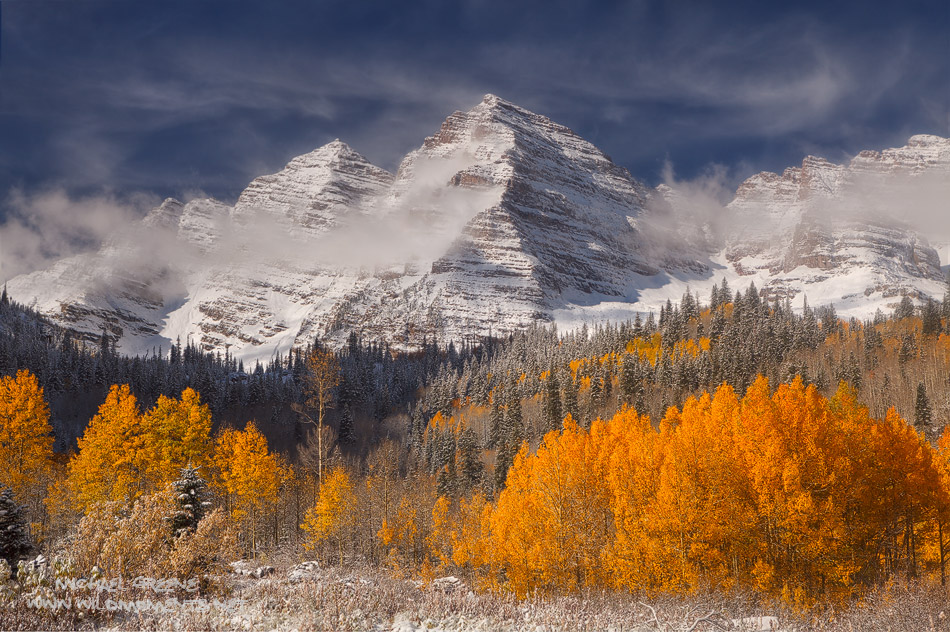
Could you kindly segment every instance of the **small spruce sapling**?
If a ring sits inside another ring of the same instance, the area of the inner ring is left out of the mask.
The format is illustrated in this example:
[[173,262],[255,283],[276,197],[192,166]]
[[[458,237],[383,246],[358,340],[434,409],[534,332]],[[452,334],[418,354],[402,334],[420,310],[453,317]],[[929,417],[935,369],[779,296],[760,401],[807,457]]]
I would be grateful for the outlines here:
[[17,562],[27,556],[33,548],[24,512],[25,507],[18,504],[15,499],[12,490],[6,486],[1,486],[0,491],[0,558],[6,561],[10,569],[17,568]]
[[170,519],[172,532],[176,538],[188,533],[193,533],[210,506],[206,481],[201,478],[196,469],[189,466],[182,469],[180,478],[172,483],[174,495],[174,512]]

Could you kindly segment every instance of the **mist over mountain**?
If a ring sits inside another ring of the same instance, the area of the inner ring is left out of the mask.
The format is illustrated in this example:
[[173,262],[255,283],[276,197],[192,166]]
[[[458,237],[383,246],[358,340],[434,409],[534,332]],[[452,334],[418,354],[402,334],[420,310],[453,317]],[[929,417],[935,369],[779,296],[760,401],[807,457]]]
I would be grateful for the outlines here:
[[[232,205],[212,199],[164,200],[138,221],[121,212],[103,212],[89,234],[107,234],[103,247],[50,263],[42,245],[23,241],[16,267],[6,260],[3,270],[20,274],[6,282],[11,296],[91,339],[106,330],[126,353],[141,353],[182,340],[249,359],[270,357],[320,336],[339,345],[352,330],[403,348],[418,348],[425,339],[458,340],[502,334],[542,321],[568,328],[655,311],[688,290],[705,295],[725,278],[734,289],[754,283],[764,296],[803,305],[834,304],[840,314],[861,317],[892,308],[905,294],[917,299],[942,296],[945,285],[937,245],[947,243],[950,189],[950,140],[934,136],[914,136],[901,148],[862,152],[842,166],[809,155],[799,167],[752,176],[731,193],[716,174],[683,183],[671,174],[655,189],[646,186],[570,129],[490,94],[470,111],[451,114],[437,131],[403,159],[395,174],[378,167],[339,140],[291,160],[280,172],[255,178]],[[5,244],[16,238],[8,223],[1,234]]]

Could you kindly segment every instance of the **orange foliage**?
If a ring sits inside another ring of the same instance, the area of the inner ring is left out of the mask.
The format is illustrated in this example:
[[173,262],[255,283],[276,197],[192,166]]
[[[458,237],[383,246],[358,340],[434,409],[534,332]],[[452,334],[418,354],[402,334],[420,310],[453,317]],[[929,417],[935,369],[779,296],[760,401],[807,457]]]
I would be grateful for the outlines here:
[[143,416],[139,411],[137,400],[127,385],[113,385],[104,403],[79,440],[79,452],[70,462],[68,468],[68,483],[76,508],[86,512],[94,502],[117,501],[129,504],[144,493],[160,491],[178,477],[182,468],[189,465],[202,469],[209,464],[211,448],[210,438],[211,416],[207,406],[201,404],[198,393],[189,388],[184,391],[180,400],[161,396],[155,406]]
[[20,370],[15,377],[7,376],[0,379],[0,483],[11,488],[16,499],[37,508],[46,491],[46,486],[50,480],[54,465],[53,456],[53,433],[49,421],[50,413],[41,388],[35,376],[25,370]]
[[710,583],[724,588],[747,586],[806,608],[817,599],[846,600],[872,582],[899,571],[914,575],[937,564],[931,543],[950,514],[946,451],[950,451],[950,435],[942,440],[942,456],[892,410],[883,420],[872,419],[845,383],[830,401],[798,379],[771,392],[769,382],[760,376],[740,401],[729,385],[668,410],[658,429],[633,410],[623,409],[608,422],[595,421],[587,432],[568,418],[562,431],[549,433],[534,455],[523,445],[494,508],[486,508],[487,532],[483,567],[520,596],[536,591],[570,591],[586,586],[685,592]]

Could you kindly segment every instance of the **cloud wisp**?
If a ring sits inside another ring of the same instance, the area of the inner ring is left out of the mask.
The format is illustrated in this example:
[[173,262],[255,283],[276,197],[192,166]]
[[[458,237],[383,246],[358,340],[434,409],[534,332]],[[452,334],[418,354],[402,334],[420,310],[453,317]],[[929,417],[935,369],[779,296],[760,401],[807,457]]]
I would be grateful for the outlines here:
[[157,199],[147,194],[138,194],[127,198],[108,194],[90,195],[73,198],[64,189],[55,189],[32,195],[16,191],[12,192],[7,203],[11,210],[0,224],[0,279],[6,280],[18,275],[45,268],[62,258],[94,250],[119,229],[130,225],[144,214],[144,210],[156,204]]
[[[377,163],[389,169],[447,114],[491,91],[566,124],[599,145],[642,180],[661,181],[659,156],[669,155],[690,178],[714,162],[734,168],[746,160],[752,170],[775,169],[806,152],[838,159],[866,148],[893,145],[918,132],[950,134],[950,98],[946,38],[932,12],[891,6],[872,12],[837,5],[818,11],[796,5],[713,7],[706,4],[633,2],[601,7],[581,7],[573,3],[507,6],[482,0],[435,7],[357,7],[347,3],[287,4],[267,8],[235,2],[163,3],[161,11],[145,2],[120,16],[104,1],[57,7],[56,17],[36,10],[43,0],[5,8],[3,88],[0,99],[9,127],[0,122],[0,134],[12,139],[16,128],[31,130],[6,148],[12,155],[0,159],[13,176],[0,182],[0,192],[11,187],[109,187],[122,192],[145,188],[165,196],[195,185],[227,198],[249,179],[335,137],[341,137]],[[90,23],[102,30],[73,27]]]

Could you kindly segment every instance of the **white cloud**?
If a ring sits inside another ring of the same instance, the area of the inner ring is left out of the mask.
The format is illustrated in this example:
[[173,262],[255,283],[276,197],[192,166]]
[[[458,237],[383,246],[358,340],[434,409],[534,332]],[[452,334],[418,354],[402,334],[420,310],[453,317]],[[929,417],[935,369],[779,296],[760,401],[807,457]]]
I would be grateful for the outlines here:
[[43,268],[62,258],[97,248],[107,237],[143,215],[146,209],[156,204],[158,199],[144,194],[122,197],[107,194],[72,197],[61,188],[28,195],[16,190],[10,193],[7,202],[8,212],[0,226],[0,279],[8,279],[20,274]]

